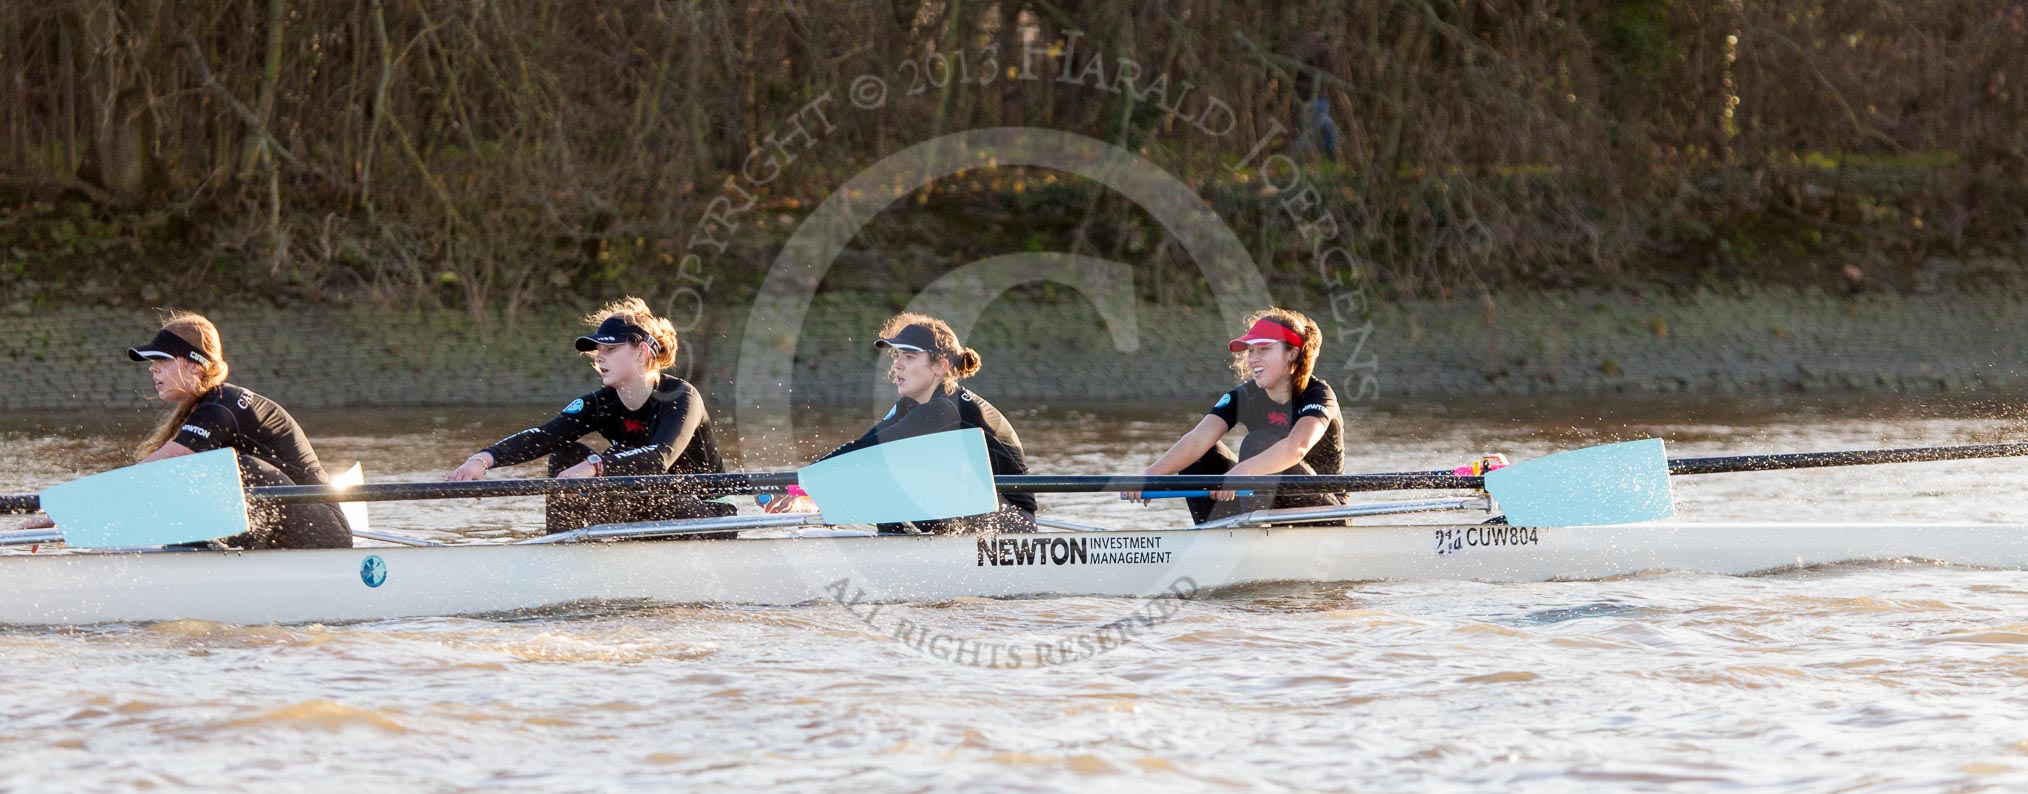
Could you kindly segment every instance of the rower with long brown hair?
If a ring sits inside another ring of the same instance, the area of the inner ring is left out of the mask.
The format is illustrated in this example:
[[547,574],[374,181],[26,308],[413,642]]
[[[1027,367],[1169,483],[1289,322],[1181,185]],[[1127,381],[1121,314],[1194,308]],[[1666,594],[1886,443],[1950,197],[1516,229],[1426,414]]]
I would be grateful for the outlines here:
[[[306,434],[292,416],[276,402],[226,381],[230,370],[216,325],[199,313],[172,310],[151,342],[126,350],[130,360],[146,362],[157,397],[175,406],[134,450],[137,460],[144,463],[230,447],[236,451],[245,487],[288,485],[325,485],[329,481]],[[249,506],[250,532],[212,541],[216,545],[253,549],[282,548],[350,548],[350,528],[338,506],[327,504],[274,506],[255,504]],[[55,526],[46,516],[30,522],[26,528]]]
[[[1247,330],[1227,344],[1241,383],[1220,397],[1204,418],[1144,472],[1150,475],[1206,475],[1343,474],[1343,420],[1331,386],[1312,372],[1321,347],[1321,329],[1314,321],[1297,311],[1270,307],[1246,318]],[[1343,495],[1287,492],[1238,497],[1232,490],[1219,490],[1208,497],[1185,500],[1196,523],[1258,509],[1317,506],[1344,503]],[[1236,455],[1221,439],[1235,425],[1248,430]]]
[[[675,363],[680,345],[673,323],[655,315],[640,298],[626,297],[583,318],[595,330],[574,340],[574,349],[588,356],[600,377],[602,387],[566,405],[558,415],[539,426],[513,434],[476,453],[446,476],[452,481],[481,479],[490,467],[514,465],[548,455],[548,476],[563,478],[626,475],[723,473],[726,465],[716,445],[703,397],[692,384],[662,371]],[[734,514],[734,506],[684,493],[552,494],[545,507],[547,531],[553,534],[598,524],[714,517]],[[597,432],[609,445],[599,453],[578,440]]]
[[[880,329],[874,346],[890,353],[888,376],[895,383],[898,399],[890,411],[861,437],[843,445],[821,458],[827,459],[882,443],[954,429],[975,428],[983,430],[994,476],[1027,474],[1022,444],[1005,416],[978,394],[958,384],[981,369],[982,360],[976,351],[961,344],[952,328],[940,319],[916,313],[901,313],[889,319]],[[1037,503],[1032,494],[1000,494],[997,510],[978,515],[877,526],[881,534],[943,534],[1009,532],[1034,532]],[[798,512],[818,509],[807,496],[798,495],[769,503],[767,512]]]

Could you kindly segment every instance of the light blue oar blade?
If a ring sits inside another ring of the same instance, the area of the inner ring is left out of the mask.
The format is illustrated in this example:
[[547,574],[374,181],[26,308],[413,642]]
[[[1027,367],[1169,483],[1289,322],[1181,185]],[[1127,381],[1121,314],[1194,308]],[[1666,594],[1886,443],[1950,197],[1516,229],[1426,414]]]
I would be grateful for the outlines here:
[[983,431],[970,427],[883,443],[808,466],[798,473],[799,484],[815,500],[826,524],[874,524],[951,518],[993,512],[998,502]]
[[122,468],[51,487],[40,494],[41,506],[63,533],[66,544],[77,548],[151,546],[200,541],[239,534],[248,531],[247,509],[234,450],[221,449]]
[[1645,439],[1558,453],[1496,470],[1485,475],[1485,487],[1498,501],[1510,525],[1533,527],[1576,526],[1632,523],[1664,519],[1673,516],[1673,503],[1664,443],[1659,439]]

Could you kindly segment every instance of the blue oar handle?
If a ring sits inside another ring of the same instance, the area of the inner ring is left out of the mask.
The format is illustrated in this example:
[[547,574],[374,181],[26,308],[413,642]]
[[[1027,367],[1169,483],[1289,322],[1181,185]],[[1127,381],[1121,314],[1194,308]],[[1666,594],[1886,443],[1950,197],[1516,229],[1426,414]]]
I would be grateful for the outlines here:
[[[1140,498],[1144,500],[1153,499],[1180,498],[1208,498],[1212,495],[1210,490],[1165,490],[1161,491],[1144,491],[1140,493]],[[1239,490],[1234,493],[1239,496],[1254,496],[1254,490]],[[1122,494],[1121,499],[1127,499],[1126,495]]]

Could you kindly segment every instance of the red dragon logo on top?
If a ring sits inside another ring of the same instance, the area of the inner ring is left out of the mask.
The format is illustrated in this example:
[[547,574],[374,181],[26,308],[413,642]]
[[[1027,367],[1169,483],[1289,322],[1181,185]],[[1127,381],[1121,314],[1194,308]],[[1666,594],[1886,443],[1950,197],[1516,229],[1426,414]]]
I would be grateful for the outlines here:
[[647,422],[643,420],[634,418],[626,418],[622,420],[622,424],[624,431],[630,434],[635,434],[643,432],[647,429]]
[[1279,426],[1286,426],[1290,425],[1290,417],[1286,412],[1276,411],[1270,411],[1268,414],[1268,419],[1271,424]]

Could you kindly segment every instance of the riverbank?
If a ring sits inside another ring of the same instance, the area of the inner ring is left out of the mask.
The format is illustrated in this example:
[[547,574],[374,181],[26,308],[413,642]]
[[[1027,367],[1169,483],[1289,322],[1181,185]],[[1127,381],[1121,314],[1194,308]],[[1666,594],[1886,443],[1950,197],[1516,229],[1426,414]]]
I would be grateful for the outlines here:
[[[2028,306],[2012,294],[1959,292],[1842,296],[1795,290],[1766,290],[1745,294],[1638,295],[1574,292],[1515,295],[1492,300],[1420,300],[1375,304],[1360,348],[1360,322],[1333,322],[1328,306],[1306,306],[1332,334],[1317,372],[1338,387],[1342,401],[1518,395],[1762,394],[1835,391],[1971,394],[2028,389]],[[338,308],[199,307],[219,321],[237,382],[292,405],[326,407],[561,404],[593,385],[583,361],[568,350],[580,306],[526,312],[515,321],[475,324],[468,313]],[[1141,304],[1132,319],[1109,325],[1081,298],[1026,295],[988,305],[966,339],[987,362],[973,385],[1005,406],[1200,398],[1233,379],[1220,348],[1233,330],[1210,308]],[[0,411],[144,407],[145,378],[118,365],[119,350],[152,334],[152,317],[128,310],[73,308],[0,315]],[[897,308],[886,295],[831,294],[818,297],[799,333],[779,328],[756,334],[755,347],[770,356],[793,356],[788,383],[761,385],[763,394],[785,387],[797,403],[840,404],[874,400],[883,393],[870,340],[878,322]],[[681,369],[720,405],[734,402],[744,330],[738,307],[711,306],[700,329],[684,336]]]

